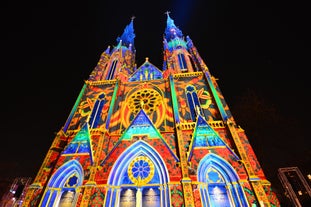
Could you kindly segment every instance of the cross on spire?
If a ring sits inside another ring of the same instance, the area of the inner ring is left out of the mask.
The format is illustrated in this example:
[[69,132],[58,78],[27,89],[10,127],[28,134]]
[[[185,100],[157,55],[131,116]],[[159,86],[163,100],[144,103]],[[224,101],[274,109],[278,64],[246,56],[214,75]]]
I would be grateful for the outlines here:
[[166,14],[168,17],[171,12],[169,11],[167,11],[163,14]]
[[136,17],[134,16],[134,14],[131,18],[132,22]]

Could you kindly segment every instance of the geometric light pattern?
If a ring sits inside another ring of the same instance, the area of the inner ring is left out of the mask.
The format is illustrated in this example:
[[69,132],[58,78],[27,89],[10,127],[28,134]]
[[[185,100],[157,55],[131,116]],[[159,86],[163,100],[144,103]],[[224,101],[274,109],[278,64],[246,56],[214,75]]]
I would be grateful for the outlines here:
[[80,130],[75,136],[73,139],[67,146],[62,153],[62,155],[84,154],[89,154],[90,156],[91,162],[93,162],[93,157],[92,146],[89,131],[88,125],[89,124],[85,123]]
[[162,96],[156,91],[152,89],[142,89],[144,90],[140,90],[134,93],[127,99],[130,110],[135,114],[137,114],[142,108],[147,113],[145,114],[150,114],[151,112],[156,111],[157,107],[162,103]]
[[208,169],[207,174],[207,179],[209,183],[224,183],[224,180],[220,173],[218,171],[211,167],[211,168]]
[[161,136],[160,134],[153,124],[144,111],[145,110],[140,110],[140,111],[134,119],[131,124],[128,128],[124,133],[121,138],[121,140],[128,140],[132,139],[133,135],[146,135],[150,138],[161,138]]
[[151,181],[154,175],[154,171],[155,169],[154,165],[151,160],[147,157],[145,156],[138,156],[131,161],[128,168],[128,174],[131,181],[135,184],[139,185],[146,184]]
[[129,82],[140,81],[144,81],[158,79],[162,79],[162,72],[157,68],[155,66],[148,62],[148,58],[145,63],[138,69],[137,69],[129,79]]

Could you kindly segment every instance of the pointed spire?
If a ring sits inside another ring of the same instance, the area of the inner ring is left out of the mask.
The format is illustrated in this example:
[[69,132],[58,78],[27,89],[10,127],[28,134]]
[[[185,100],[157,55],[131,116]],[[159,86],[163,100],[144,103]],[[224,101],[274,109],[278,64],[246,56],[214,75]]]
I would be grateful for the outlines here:
[[168,11],[166,12],[167,16],[167,24],[165,32],[165,39],[166,37],[167,41],[171,41],[169,40],[176,38],[174,37],[178,37],[182,38],[183,36],[182,31],[176,27],[175,23],[174,25],[174,20],[170,18],[169,14],[170,12]]
[[128,24],[124,30],[123,35],[122,33],[121,37],[118,37],[117,40],[118,44],[122,39],[122,45],[129,47],[131,46],[132,48],[134,45],[134,40],[135,36],[133,24],[133,19],[134,21],[135,17],[132,17],[131,20],[130,24]]
[[110,54],[110,47],[109,45],[105,51],[106,54]]

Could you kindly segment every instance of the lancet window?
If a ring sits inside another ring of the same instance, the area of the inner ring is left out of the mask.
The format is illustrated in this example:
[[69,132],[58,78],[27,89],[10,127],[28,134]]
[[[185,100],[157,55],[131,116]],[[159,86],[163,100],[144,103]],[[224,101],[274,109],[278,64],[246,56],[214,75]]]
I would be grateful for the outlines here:
[[196,118],[199,113],[203,115],[203,113],[200,104],[196,89],[193,85],[188,85],[186,88],[186,92],[187,100],[190,110],[191,117],[193,121],[196,121]]
[[101,116],[103,107],[106,102],[105,98],[105,94],[103,93],[101,94],[100,94],[95,102],[90,118],[89,123],[90,128],[96,128],[99,124],[101,120]]
[[118,64],[118,60],[113,60],[113,62],[111,64],[109,71],[108,70],[107,80],[110,80],[114,78],[114,76],[117,64]]

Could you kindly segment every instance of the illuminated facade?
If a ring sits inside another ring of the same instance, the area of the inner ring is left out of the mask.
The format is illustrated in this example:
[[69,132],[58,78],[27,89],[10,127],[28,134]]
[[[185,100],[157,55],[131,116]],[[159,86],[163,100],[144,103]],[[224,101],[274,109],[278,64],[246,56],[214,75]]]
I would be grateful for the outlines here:
[[140,67],[136,67],[135,56],[133,20],[126,27],[122,35],[118,38],[116,46],[107,48],[101,55],[98,63],[85,83],[67,120],[55,138],[37,175],[26,196],[24,206],[89,206],[154,207],[229,206],[280,206],[278,201],[270,187],[243,130],[237,126],[215,80],[189,37],[184,37],[182,32],[167,13],[167,25],[164,32],[163,49],[163,65],[162,70],[150,63],[148,57]]

